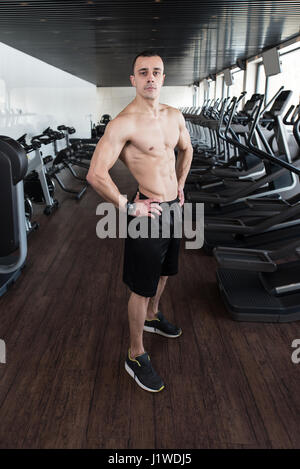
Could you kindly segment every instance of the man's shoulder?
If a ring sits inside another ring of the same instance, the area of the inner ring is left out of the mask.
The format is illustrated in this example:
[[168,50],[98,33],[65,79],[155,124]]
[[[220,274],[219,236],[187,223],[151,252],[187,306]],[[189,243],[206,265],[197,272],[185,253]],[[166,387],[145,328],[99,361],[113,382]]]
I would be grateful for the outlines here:
[[115,118],[110,121],[107,127],[110,130],[116,130],[119,128],[132,129],[132,128],[134,124],[134,116],[132,113],[128,112],[125,109],[119,113]]
[[179,109],[176,108],[166,104],[161,104],[162,108],[161,109],[168,112],[169,114],[177,117],[182,116],[181,110],[180,112]]
[[168,117],[173,119],[177,121],[180,127],[182,127],[184,124],[184,119],[183,115],[180,110],[174,107],[167,105],[166,106],[165,104],[161,106],[164,106],[163,110],[168,113]]

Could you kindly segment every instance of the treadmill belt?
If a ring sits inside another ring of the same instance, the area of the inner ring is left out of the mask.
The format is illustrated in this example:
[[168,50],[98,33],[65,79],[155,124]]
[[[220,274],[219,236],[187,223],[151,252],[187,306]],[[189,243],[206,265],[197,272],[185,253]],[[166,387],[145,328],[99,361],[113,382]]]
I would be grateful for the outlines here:
[[232,319],[240,321],[271,322],[286,322],[300,320],[300,293],[296,293],[281,297],[276,297],[269,294],[261,283],[259,273],[226,269],[218,269],[217,274],[217,278],[221,294],[227,309]]

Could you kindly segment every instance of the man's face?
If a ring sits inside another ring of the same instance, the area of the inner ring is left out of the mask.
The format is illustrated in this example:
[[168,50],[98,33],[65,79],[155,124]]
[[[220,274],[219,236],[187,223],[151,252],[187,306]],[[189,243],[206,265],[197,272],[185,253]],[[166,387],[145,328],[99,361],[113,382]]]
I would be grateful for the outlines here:
[[134,71],[134,75],[131,75],[130,78],[132,86],[136,87],[137,95],[138,94],[147,99],[153,100],[157,98],[160,94],[160,90],[163,84],[165,76],[163,73],[163,63],[162,59],[158,56],[151,57],[139,57],[136,61]]

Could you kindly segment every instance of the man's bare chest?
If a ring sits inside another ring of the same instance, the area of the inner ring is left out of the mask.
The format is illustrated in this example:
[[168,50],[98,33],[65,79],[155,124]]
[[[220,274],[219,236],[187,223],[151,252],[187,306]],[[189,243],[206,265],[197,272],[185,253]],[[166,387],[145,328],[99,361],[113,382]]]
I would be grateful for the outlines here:
[[178,125],[171,123],[158,122],[156,123],[147,124],[141,123],[138,127],[135,133],[126,144],[123,152],[132,154],[136,153],[149,154],[151,155],[160,154],[168,150],[174,150],[178,142],[179,136],[179,130]]

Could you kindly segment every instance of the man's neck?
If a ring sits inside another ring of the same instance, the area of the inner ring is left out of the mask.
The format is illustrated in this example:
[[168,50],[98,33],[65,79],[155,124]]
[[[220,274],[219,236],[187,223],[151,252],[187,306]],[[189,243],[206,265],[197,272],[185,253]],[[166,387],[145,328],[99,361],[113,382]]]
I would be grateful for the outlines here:
[[159,115],[160,108],[159,97],[155,99],[146,99],[139,95],[137,95],[134,100],[134,102],[140,111],[153,115],[154,117],[158,117]]

